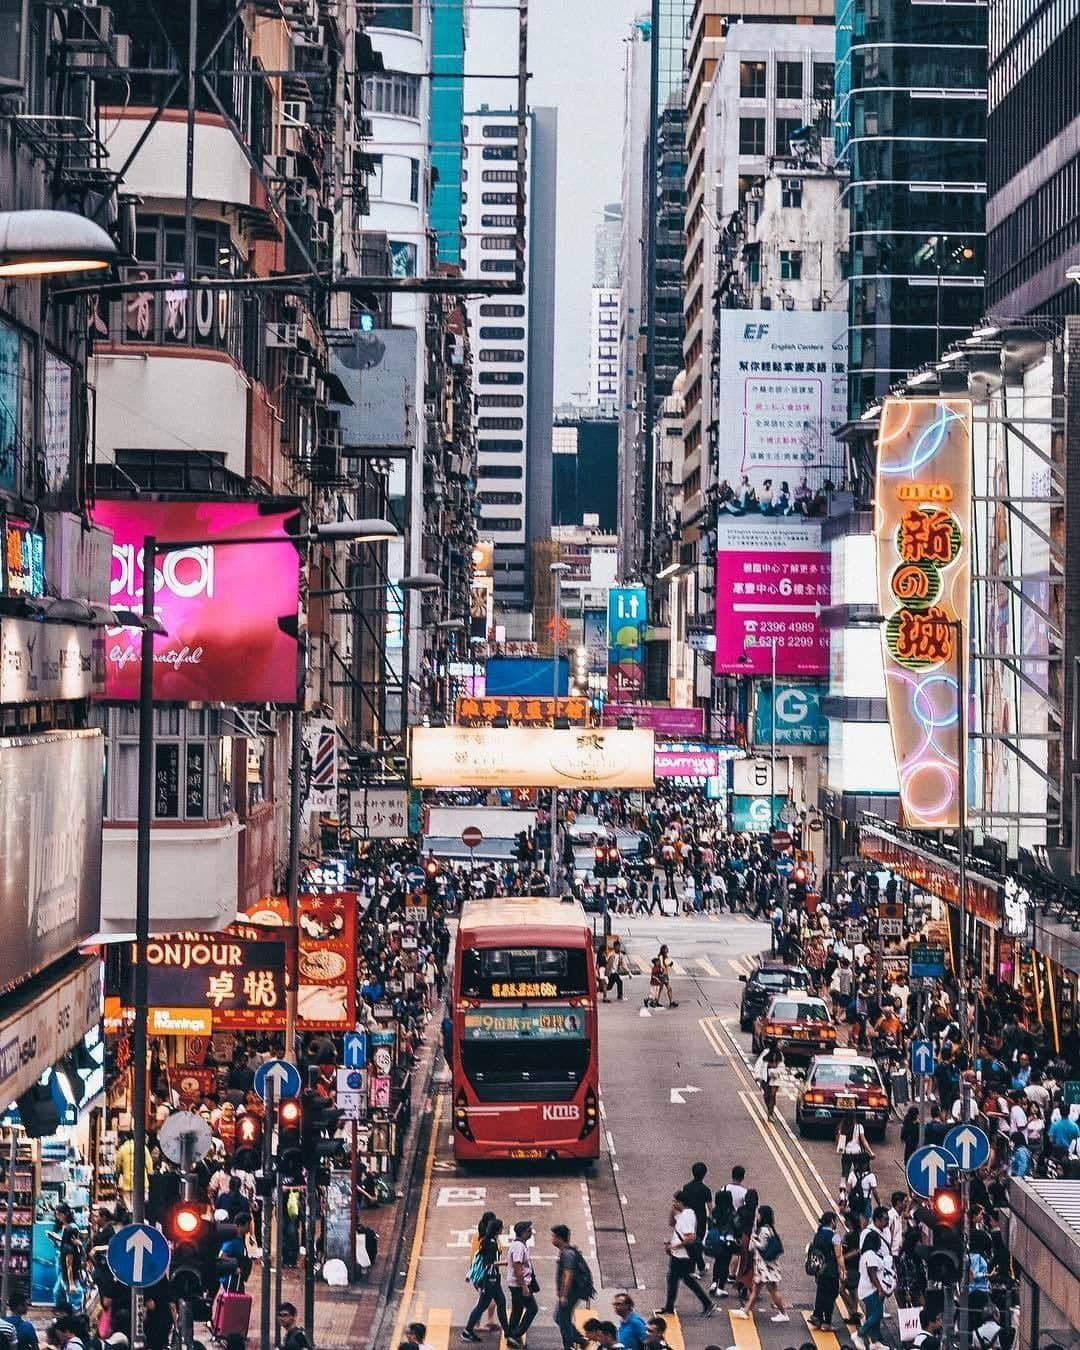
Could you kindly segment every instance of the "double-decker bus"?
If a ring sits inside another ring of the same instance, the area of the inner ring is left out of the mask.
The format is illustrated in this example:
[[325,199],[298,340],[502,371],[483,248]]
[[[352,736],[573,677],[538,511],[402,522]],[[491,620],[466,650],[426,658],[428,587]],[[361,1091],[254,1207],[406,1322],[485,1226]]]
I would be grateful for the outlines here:
[[596,974],[591,932],[581,907],[550,898],[498,899],[465,903],[457,932],[453,1006],[452,1125],[455,1158],[462,1160],[505,1159],[595,1159],[599,1155]]

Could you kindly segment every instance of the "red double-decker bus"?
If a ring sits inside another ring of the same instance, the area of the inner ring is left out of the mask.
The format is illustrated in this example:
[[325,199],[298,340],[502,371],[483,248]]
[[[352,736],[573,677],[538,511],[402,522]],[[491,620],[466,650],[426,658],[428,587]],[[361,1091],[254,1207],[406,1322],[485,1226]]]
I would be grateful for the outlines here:
[[504,1159],[595,1159],[599,1155],[596,975],[591,932],[581,907],[549,898],[497,899],[468,902],[463,908],[457,936],[454,976],[452,1093],[454,1155],[459,1160]]

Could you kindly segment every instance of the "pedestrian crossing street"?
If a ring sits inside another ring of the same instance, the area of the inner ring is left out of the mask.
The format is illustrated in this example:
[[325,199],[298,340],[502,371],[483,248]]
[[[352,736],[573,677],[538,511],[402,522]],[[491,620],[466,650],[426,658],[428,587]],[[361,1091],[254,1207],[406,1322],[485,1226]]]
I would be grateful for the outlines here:
[[[809,1325],[809,1310],[791,1310],[789,1323],[774,1324],[769,1320],[773,1307],[762,1305],[754,1319],[746,1320],[731,1316],[731,1309],[719,1305],[715,1317],[707,1320],[690,1311],[683,1320],[678,1314],[665,1318],[667,1326],[666,1338],[672,1350],[699,1350],[713,1343],[736,1350],[766,1350],[812,1340],[816,1350],[840,1350],[841,1343],[836,1333],[820,1331]],[[426,1343],[433,1350],[448,1350],[451,1345],[461,1343],[453,1325],[453,1310],[448,1307],[431,1307],[415,1319],[425,1322],[427,1329]],[[526,1337],[530,1350],[557,1350],[561,1343],[557,1330],[550,1321],[551,1311],[541,1306],[541,1313]],[[575,1315],[579,1328],[591,1317],[616,1320],[610,1310],[611,1299],[600,1293],[593,1308],[578,1308]],[[508,1350],[505,1337],[492,1334],[482,1338],[492,1350]],[[652,1310],[641,1305],[637,1310],[647,1318]]]
[[[706,956],[687,959],[683,961],[673,960],[670,965],[670,974],[674,977],[689,975],[698,978],[718,979],[724,978],[720,969]],[[648,976],[651,970],[652,958],[637,954],[629,954],[628,959],[635,976],[640,975]]]

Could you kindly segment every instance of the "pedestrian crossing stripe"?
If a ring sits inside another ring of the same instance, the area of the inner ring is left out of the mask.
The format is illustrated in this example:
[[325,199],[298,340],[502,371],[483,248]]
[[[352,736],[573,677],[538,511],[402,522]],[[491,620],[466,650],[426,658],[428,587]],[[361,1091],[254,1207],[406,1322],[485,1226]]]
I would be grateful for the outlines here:
[[839,1340],[834,1331],[823,1331],[811,1325],[810,1320],[811,1312],[803,1309],[803,1315],[807,1328],[817,1350],[839,1350]]
[[[453,1309],[448,1307],[436,1307],[428,1310],[426,1318],[427,1334],[426,1341],[432,1350],[449,1350],[453,1316]],[[414,1316],[413,1320],[419,1320]]]

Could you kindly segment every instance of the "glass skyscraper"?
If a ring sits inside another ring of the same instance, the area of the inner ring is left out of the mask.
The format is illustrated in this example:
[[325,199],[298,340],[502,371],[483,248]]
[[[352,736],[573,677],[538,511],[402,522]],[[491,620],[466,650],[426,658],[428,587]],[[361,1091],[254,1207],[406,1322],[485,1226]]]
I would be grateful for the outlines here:
[[464,101],[465,0],[439,0],[432,10],[432,44],[433,74],[431,84],[431,166],[438,174],[432,190],[430,209],[431,226],[436,238],[438,262],[461,264],[461,204],[463,151],[461,144]]
[[933,358],[973,326],[983,314],[985,257],[987,9],[980,3],[923,4],[907,0],[842,0],[837,13],[835,100],[836,153],[851,173],[842,198],[849,211],[849,416],[855,418],[895,382]]

